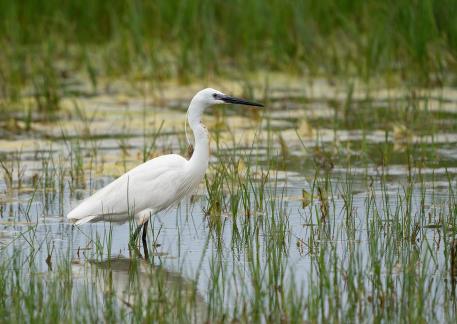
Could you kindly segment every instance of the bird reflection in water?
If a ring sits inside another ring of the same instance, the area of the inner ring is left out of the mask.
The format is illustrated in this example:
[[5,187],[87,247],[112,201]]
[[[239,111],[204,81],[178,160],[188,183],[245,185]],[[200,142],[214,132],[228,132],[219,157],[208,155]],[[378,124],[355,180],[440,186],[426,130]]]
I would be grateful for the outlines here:
[[[197,290],[196,282],[183,277],[181,273],[168,270],[161,266],[152,264],[155,255],[153,251],[150,255],[147,245],[143,245],[143,255],[138,248],[132,250],[132,257],[119,256],[101,260],[74,261],[72,266],[73,274],[78,277],[86,279],[94,283],[98,292],[105,294],[111,294],[119,300],[123,306],[133,310],[138,309],[145,313],[153,314],[160,313],[167,309],[167,312],[175,310],[186,314],[192,318],[191,322],[199,322],[204,320],[207,307],[203,297]],[[183,317],[181,313],[165,315],[174,318]]]

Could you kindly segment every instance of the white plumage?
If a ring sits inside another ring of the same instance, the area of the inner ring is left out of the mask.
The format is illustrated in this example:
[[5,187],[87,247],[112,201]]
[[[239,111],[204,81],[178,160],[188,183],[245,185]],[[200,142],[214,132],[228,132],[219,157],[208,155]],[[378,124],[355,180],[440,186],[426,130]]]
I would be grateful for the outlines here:
[[190,192],[200,182],[201,177],[191,177],[188,171],[189,161],[176,154],[170,154],[153,159],[138,166],[126,173],[95,193],[70,212],[67,217],[76,220],[76,224],[105,220],[122,223],[128,220],[133,214],[139,223],[143,223],[145,219],[140,219],[143,213],[154,213],[167,208]]
[[67,218],[79,225],[90,222],[107,221],[119,223],[124,223],[133,217],[135,221],[141,225],[147,222],[152,215],[168,208],[179,202],[187,195],[197,188],[203,178],[207,168],[209,159],[209,141],[207,129],[201,122],[202,113],[210,105],[226,103],[234,103],[255,106],[262,105],[241,99],[228,96],[214,89],[208,88],[199,92],[193,97],[188,110],[188,120],[195,139],[195,147],[192,157],[188,160],[176,154],[171,154],[158,157],[139,165],[118,178],[86,199],[68,214]]

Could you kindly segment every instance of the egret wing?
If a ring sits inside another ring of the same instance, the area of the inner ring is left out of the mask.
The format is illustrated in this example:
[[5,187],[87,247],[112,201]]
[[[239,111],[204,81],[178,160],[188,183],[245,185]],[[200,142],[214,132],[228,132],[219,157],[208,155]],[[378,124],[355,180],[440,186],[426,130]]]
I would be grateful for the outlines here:
[[158,209],[169,200],[169,196],[173,194],[173,188],[186,166],[187,160],[180,156],[175,154],[170,154],[150,160],[136,167],[118,178],[86,199],[78,206],[67,215],[68,218],[81,223],[92,221],[107,220],[122,222],[128,221],[129,217],[146,208]]

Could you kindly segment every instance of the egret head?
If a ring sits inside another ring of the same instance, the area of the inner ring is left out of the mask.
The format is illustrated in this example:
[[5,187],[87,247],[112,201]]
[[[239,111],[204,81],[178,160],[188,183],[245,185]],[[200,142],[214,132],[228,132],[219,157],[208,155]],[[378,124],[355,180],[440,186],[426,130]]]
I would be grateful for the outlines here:
[[220,104],[235,104],[253,106],[259,107],[263,107],[262,104],[235,97],[229,96],[217,90],[211,88],[207,88],[198,92],[195,96],[193,100],[197,101],[203,105],[208,106]]

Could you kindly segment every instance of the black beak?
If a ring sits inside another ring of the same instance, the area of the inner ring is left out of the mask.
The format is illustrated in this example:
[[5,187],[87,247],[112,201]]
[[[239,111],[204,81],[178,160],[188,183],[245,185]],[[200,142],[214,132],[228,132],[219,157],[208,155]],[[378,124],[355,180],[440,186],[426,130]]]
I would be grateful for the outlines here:
[[225,95],[222,95],[217,98],[227,103],[235,104],[253,106],[260,107],[264,107],[264,105],[259,103],[253,102],[243,99],[229,96]]

